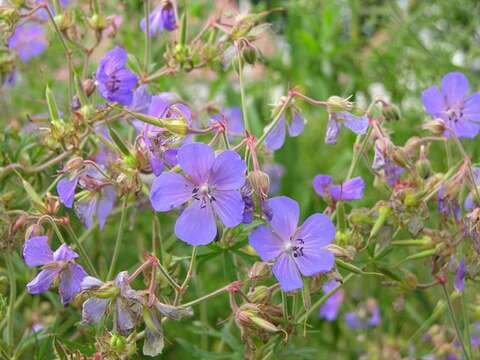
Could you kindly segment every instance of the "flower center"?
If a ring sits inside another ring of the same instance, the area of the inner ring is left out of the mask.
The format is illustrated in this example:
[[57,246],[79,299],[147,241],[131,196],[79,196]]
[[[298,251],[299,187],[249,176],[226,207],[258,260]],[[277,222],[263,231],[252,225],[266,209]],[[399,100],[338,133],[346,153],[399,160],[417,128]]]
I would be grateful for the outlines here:
[[286,243],[285,243],[283,247],[284,251],[292,255],[296,258],[304,255],[303,251],[304,243],[303,239],[298,238],[294,240],[292,238]]
[[458,102],[458,103],[451,107],[447,109],[446,114],[448,118],[449,121],[452,121],[456,123],[458,121],[463,117],[463,108],[464,106],[463,102]]
[[109,91],[114,92],[118,90],[119,90],[120,81],[116,76],[115,74],[114,74],[110,76],[106,83],[106,86]]
[[212,189],[209,187],[207,183],[206,183],[199,186],[194,187],[192,191],[192,197],[193,199],[201,201],[201,208],[205,208],[207,204],[216,201],[215,197],[212,193]]

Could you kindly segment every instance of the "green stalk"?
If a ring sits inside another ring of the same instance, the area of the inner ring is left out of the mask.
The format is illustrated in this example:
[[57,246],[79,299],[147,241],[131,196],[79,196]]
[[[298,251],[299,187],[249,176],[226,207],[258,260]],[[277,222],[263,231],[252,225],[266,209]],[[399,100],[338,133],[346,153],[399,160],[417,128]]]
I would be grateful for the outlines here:
[[251,133],[251,127],[248,118],[246,105],[246,101],[244,88],[243,69],[243,61],[239,53],[237,54],[238,58],[238,65],[239,81],[241,98],[241,102],[243,117],[244,126],[247,131]]
[[150,0],[145,0],[144,3],[145,28],[145,43],[144,64],[144,70],[147,75],[148,75],[149,71],[151,52],[151,48],[150,27],[150,18],[149,20],[150,12]]
[[463,316],[464,328],[465,337],[467,340],[467,347],[470,357],[472,357],[471,337],[470,334],[470,325],[467,308],[466,304],[466,300],[465,291],[463,291],[461,297],[461,303]]
[[100,277],[93,264],[88,254],[76,235],[73,229],[69,223],[67,226],[67,230],[72,238],[75,245],[78,249],[82,257],[86,263],[88,269],[91,274],[98,278]]
[[17,290],[16,286],[15,271],[12,261],[11,257],[11,253],[7,251],[4,256],[7,272],[9,279],[10,289],[8,309],[7,316],[7,343],[12,350],[14,346],[14,315],[16,295]]
[[263,142],[267,136],[271,133],[278,123],[280,121],[281,117],[285,110],[289,105],[293,97],[289,96],[288,97],[285,101],[282,106],[275,114],[268,127],[256,142],[255,144],[255,148],[259,147]]
[[121,216],[120,223],[118,228],[116,240],[113,254],[109,271],[107,277],[107,279],[112,279],[115,270],[115,266],[118,258],[122,240],[123,230],[126,214],[128,195],[125,195],[125,197],[122,206]]
[[448,308],[451,320],[455,328],[456,333],[458,340],[460,344],[465,357],[465,359],[469,360],[471,358],[470,357],[465,347],[462,334],[460,330],[458,322],[454,311],[450,297],[446,288],[445,284],[442,283],[441,286],[448,305]]

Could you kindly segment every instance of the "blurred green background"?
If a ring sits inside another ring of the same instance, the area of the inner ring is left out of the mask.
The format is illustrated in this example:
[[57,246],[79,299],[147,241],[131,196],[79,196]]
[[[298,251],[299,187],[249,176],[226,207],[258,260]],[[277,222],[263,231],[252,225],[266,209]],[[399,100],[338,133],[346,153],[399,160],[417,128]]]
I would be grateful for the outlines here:
[[[365,107],[372,97],[381,95],[401,108],[402,118],[389,126],[394,142],[401,145],[410,137],[422,134],[421,125],[425,118],[420,98],[421,91],[432,84],[439,84],[444,73],[456,70],[465,73],[470,80],[472,90],[478,90],[480,83],[480,1],[470,0],[412,1],[346,0],[279,0],[275,1],[241,1],[240,7],[255,12],[282,8],[266,16],[273,29],[257,45],[264,54],[262,63],[247,71],[246,82],[248,114],[254,125],[254,132],[259,136],[271,115],[271,104],[290,87],[297,86],[310,97],[323,100],[332,95],[350,96]],[[378,298],[383,320],[379,327],[360,333],[347,328],[341,317],[333,324],[313,319],[308,337],[295,336],[275,355],[282,359],[357,359],[364,353],[367,359],[396,359],[397,353],[405,357],[412,351],[416,358],[432,351],[431,345],[418,340],[413,349],[405,341],[431,314],[441,294],[439,290],[401,294],[398,290],[386,288],[379,279],[368,277],[357,280],[346,288],[346,298],[341,315],[368,297]],[[287,138],[286,144],[273,158],[287,170],[281,182],[281,193],[300,201],[303,216],[324,209],[324,204],[314,193],[310,182],[317,173],[331,174],[338,182],[345,177],[351,160],[354,134],[343,130],[336,145],[325,145],[323,140],[327,116],[323,109],[300,105],[308,122],[305,132],[296,139]],[[41,157],[42,149],[32,146],[36,136],[19,133],[18,129],[28,114],[45,113],[46,109],[42,99],[45,83],[50,82],[60,102],[66,107],[65,82],[61,81],[64,59],[62,49],[51,33],[52,48],[27,65],[21,65],[19,83],[0,99],[2,106],[0,121],[0,165],[21,160],[25,149],[30,149],[29,162]],[[242,343],[232,322],[225,295],[195,309],[198,315],[179,323],[168,322],[164,328],[167,345],[162,359],[242,359]],[[220,71],[207,77],[186,73],[161,79],[151,86],[151,91],[172,91],[178,93],[198,110],[209,101],[219,100],[229,106],[241,104],[236,78]],[[210,257],[205,250],[197,268],[197,277],[186,299],[208,292],[236,279],[230,254],[220,251]],[[141,58],[143,53],[143,36],[138,27],[142,12],[141,0],[105,2],[105,13],[121,13],[125,18],[115,42],[124,45],[128,51]],[[138,254],[147,249],[151,236],[151,212],[139,209],[131,212],[119,263],[123,269],[130,269],[138,263]],[[116,220],[110,220],[104,233],[96,231],[85,241],[101,271],[107,267],[116,232]],[[180,1],[181,10],[185,4],[192,20],[191,35],[195,32],[210,13],[225,2],[188,0]],[[59,311],[53,327],[65,339],[74,332],[73,324],[80,319],[73,309],[60,309],[55,296],[48,296]],[[173,224],[167,216],[160,216],[166,249],[176,256],[188,254],[190,249],[172,238]],[[383,197],[372,185],[373,177],[362,162],[357,170],[367,182],[366,197],[355,206],[369,206]],[[433,146],[431,153],[434,170],[445,171],[446,163],[443,148]],[[51,343],[41,339],[31,355],[48,359]],[[20,311],[27,321],[32,305],[39,307],[42,300],[28,296]],[[165,43],[158,37],[153,42],[153,59],[161,64]],[[0,189],[19,188],[18,178],[9,177],[0,181]],[[40,189],[46,188],[50,174],[40,174],[31,181]],[[32,274],[18,260],[19,280],[26,283]],[[428,274],[430,265],[419,261],[413,269],[417,275]],[[480,148],[474,141],[464,141],[476,162]],[[112,44],[107,42],[94,54],[97,60]],[[399,311],[392,305],[403,300],[404,304]],[[96,61],[92,61],[89,71],[95,72]],[[392,353],[381,354],[380,349],[391,349]],[[73,341],[74,346],[89,346]],[[438,322],[448,322],[446,315]]]

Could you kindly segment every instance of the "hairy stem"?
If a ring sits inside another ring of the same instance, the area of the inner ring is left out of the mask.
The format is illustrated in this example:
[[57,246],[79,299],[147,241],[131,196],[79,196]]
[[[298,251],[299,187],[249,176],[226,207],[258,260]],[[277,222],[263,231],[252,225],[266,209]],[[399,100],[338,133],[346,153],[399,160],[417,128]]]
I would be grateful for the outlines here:
[[120,223],[119,223],[116,240],[113,254],[109,271],[107,277],[107,279],[112,279],[115,270],[115,266],[119,255],[121,244],[123,236],[123,229],[126,216],[127,205],[128,195],[125,195],[122,206]]

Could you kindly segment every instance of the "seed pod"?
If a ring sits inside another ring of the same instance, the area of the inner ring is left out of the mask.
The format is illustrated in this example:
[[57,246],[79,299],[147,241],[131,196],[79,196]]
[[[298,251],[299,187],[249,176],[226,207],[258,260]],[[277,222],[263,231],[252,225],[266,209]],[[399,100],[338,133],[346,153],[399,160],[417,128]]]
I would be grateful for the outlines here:
[[270,182],[269,175],[264,172],[260,170],[255,170],[248,174],[247,178],[252,188],[257,195],[263,199],[266,198],[269,192]]
[[170,132],[174,134],[184,136],[188,134],[189,128],[185,118],[183,116],[179,118],[177,118],[167,119],[164,124],[163,126]]
[[446,130],[446,126],[444,121],[440,118],[429,121],[422,126],[423,129],[426,130],[430,131],[432,134],[437,135],[442,135],[444,134]]
[[354,109],[355,105],[353,102],[348,101],[348,100],[338,96],[332,96],[327,99],[327,111],[330,113],[340,112],[344,112],[345,111],[350,112]]

